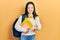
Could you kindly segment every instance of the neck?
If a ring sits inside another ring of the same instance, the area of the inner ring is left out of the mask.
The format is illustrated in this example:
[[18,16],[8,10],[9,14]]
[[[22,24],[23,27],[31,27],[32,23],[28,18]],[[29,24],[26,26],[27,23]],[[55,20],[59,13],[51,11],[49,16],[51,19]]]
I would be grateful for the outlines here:
[[31,14],[33,13],[28,13]]

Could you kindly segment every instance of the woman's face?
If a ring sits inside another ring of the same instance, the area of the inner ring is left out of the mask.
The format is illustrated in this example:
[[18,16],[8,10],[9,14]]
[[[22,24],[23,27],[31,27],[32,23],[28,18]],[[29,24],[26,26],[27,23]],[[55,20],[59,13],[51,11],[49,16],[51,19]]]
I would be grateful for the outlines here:
[[28,7],[28,13],[31,13],[29,14],[33,13],[34,9],[33,5],[31,4],[29,4]]

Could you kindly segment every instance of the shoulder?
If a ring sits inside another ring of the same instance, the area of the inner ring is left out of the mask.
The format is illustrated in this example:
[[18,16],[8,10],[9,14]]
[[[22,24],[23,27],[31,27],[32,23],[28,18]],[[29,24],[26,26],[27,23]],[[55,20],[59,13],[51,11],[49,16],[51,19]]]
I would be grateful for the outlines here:
[[22,19],[23,14],[22,13],[19,17],[19,19]]
[[22,14],[18,17],[21,18],[27,16],[24,14]]
[[18,17],[21,18],[23,16],[21,15]]
[[39,16],[36,16],[35,19],[39,19]]

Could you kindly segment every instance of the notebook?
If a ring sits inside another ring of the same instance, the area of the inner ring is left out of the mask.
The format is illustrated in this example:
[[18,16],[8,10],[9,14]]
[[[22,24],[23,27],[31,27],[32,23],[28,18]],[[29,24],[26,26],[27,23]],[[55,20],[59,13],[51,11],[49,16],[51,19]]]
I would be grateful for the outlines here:
[[24,18],[26,19],[20,24],[21,27],[26,28],[32,28],[33,25],[28,18]]

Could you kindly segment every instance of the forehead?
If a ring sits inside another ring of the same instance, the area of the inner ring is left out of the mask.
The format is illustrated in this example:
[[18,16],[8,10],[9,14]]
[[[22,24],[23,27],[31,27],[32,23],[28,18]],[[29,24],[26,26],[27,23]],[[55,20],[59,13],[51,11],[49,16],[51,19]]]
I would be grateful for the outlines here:
[[33,7],[33,4],[29,4],[28,7]]

